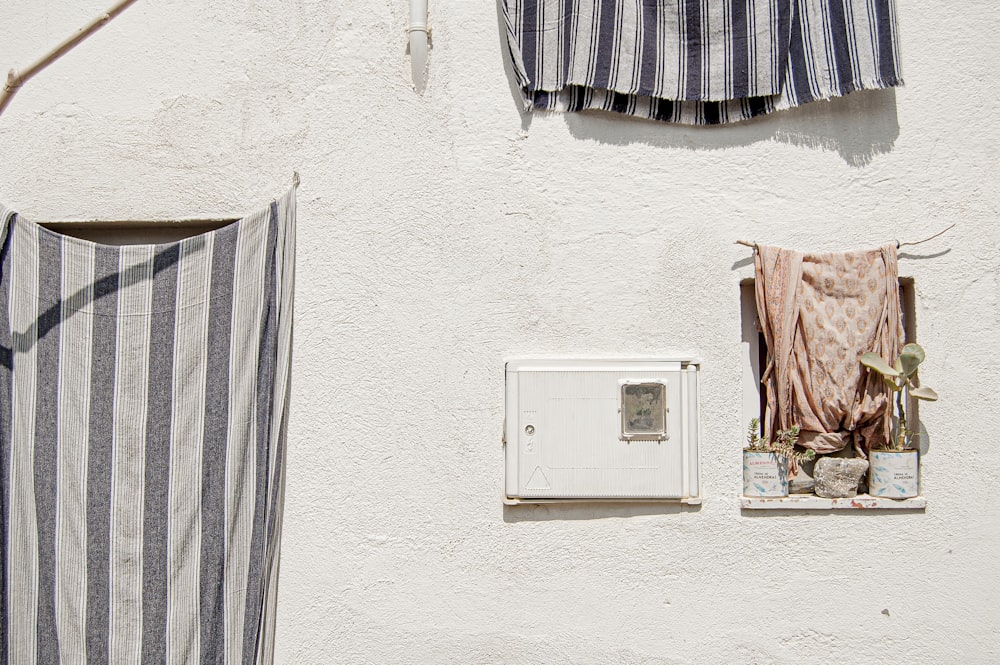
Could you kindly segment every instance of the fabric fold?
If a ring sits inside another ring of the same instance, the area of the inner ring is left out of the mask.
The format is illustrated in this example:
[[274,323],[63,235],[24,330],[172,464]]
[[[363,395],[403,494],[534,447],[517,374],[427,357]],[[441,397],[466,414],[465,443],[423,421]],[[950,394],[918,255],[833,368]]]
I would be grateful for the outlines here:
[[4,241],[0,258],[0,479],[4,541],[0,558],[0,646],[8,664],[185,663],[270,664],[272,652],[291,348],[295,221],[294,188],[272,204],[225,227],[168,244],[119,246],[96,243],[56,233],[0,207]]
[[894,0],[626,0],[502,0],[511,60],[526,109],[563,111],[602,110],[667,122],[700,125],[724,124],[860,90],[902,85]]
[[771,437],[777,430],[800,426],[800,444],[819,453],[836,452],[851,444],[862,458],[872,447],[887,442],[891,428],[891,395],[879,376],[863,371],[858,358],[869,350],[889,359],[898,356],[903,335],[900,311],[896,246],[890,244],[874,250],[839,253],[807,254],[777,247],[758,246],[755,251],[755,286],[758,317],[767,347],[767,363],[761,379],[766,391],[765,435]]

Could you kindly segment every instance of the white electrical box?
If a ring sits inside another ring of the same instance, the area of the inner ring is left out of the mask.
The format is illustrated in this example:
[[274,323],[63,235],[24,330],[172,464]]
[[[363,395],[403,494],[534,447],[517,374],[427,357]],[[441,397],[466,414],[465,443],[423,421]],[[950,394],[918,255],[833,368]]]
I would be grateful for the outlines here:
[[661,500],[700,504],[698,362],[692,359],[510,359],[506,365],[505,474],[505,503],[564,501],[654,501]]

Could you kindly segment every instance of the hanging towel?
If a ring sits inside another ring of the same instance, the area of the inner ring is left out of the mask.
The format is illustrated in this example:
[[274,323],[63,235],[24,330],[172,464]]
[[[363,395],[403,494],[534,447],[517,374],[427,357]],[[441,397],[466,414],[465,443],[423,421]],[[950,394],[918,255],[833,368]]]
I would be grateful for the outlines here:
[[699,125],[729,123],[858,90],[902,86],[894,0],[604,0],[503,0],[509,50],[526,109],[569,111],[598,109],[669,122]]
[[271,664],[282,504],[292,322],[295,206],[294,189],[264,209],[220,229],[168,244],[111,246],[63,236],[0,207],[3,234],[0,293],[0,473],[3,528],[0,609],[0,651],[9,665],[167,663]]
[[767,346],[767,365],[761,380],[767,391],[766,435],[798,425],[802,431],[798,443],[819,453],[835,452],[852,443],[859,456],[866,457],[868,449],[888,442],[891,426],[891,396],[879,374],[864,371],[858,358],[869,350],[891,359],[899,355],[902,336],[896,246],[891,244],[874,250],[839,253],[806,254],[776,247],[758,246],[755,252],[755,284],[758,315]]

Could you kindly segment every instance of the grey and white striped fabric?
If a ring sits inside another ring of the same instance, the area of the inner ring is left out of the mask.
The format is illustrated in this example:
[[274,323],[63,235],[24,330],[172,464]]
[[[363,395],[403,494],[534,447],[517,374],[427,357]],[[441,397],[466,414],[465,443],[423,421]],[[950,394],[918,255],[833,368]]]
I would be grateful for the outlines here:
[[502,0],[512,61],[527,109],[574,111],[598,109],[669,122],[700,125],[727,123],[855,91],[902,85],[895,13],[895,0]]
[[54,233],[0,206],[3,236],[0,290],[0,494],[3,524],[0,564],[0,652],[8,665],[271,663],[282,504],[292,322],[295,199],[293,190],[266,208],[224,228],[165,245],[106,246]]

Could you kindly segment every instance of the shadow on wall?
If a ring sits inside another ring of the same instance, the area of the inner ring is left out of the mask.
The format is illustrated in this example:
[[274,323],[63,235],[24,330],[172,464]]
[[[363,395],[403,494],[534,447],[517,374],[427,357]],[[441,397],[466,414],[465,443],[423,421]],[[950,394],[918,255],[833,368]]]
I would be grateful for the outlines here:
[[[890,153],[899,134],[895,89],[862,91],[825,101],[814,102],[731,125],[700,127],[664,123],[601,111],[562,114],[573,137],[615,145],[641,143],[657,147],[697,150],[718,150],[771,141],[814,149],[836,151],[848,165],[859,168],[869,164],[877,155]],[[522,130],[528,131],[533,113],[524,110],[522,97],[514,73],[501,3],[496,2],[498,46],[503,54],[503,66],[514,106],[520,116]]]
[[614,518],[628,518],[637,516],[670,515],[701,511],[701,505],[663,502],[615,502],[607,503],[586,501],[577,503],[551,503],[508,505],[503,505],[503,521],[508,523],[576,520],[592,520]]
[[[858,92],[826,101],[819,101],[734,124],[702,127],[658,123],[654,121],[597,111],[563,114],[572,136],[618,145],[642,143],[658,147],[716,150],[746,146],[765,141],[774,141],[808,148],[835,151],[851,166],[861,167],[870,163],[876,155],[890,153],[899,134],[895,91],[891,89]],[[519,90],[517,104],[521,104]]]

